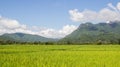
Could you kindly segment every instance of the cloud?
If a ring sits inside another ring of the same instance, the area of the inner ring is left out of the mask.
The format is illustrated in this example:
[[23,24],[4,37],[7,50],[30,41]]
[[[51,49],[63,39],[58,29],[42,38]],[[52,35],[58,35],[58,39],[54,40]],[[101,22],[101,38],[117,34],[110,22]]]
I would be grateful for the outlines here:
[[112,3],[108,3],[108,7],[109,7],[114,10],[116,11],[117,9],[115,6],[114,7]]
[[21,26],[23,25],[21,25],[15,20],[11,20],[6,18],[2,18],[1,16],[0,21],[0,27],[11,29],[18,28]]
[[119,17],[120,19],[120,3],[118,3],[116,7],[111,4],[113,3],[109,3],[108,6],[109,7],[104,8],[97,12],[98,11],[86,10],[82,11],[78,11],[78,9],[69,10],[70,18],[72,21],[77,22],[92,22],[92,21],[96,22],[109,21],[120,21]]
[[77,27],[73,25],[67,25],[65,26],[64,26],[62,30],[59,30],[59,33],[68,35],[69,34],[75,30],[77,29]]
[[63,26],[63,28],[59,30],[52,29],[43,27],[34,26],[30,27],[24,24],[21,24],[16,20],[6,18],[0,17],[0,35],[4,34],[5,33],[14,33],[18,32],[23,33],[31,34],[43,36],[49,38],[62,38],[74,31],[76,28],[77,30],[77,26],[71,25],[69,25]]
[[120,1],[117,5],[117,8],[120,12]]
[[84,15],[82,13],[78,12],[78,9],[73,9],[75,10],[70,10],[69,12],[72,20],[77,22],[78,21],[84,19]]
[[38,31],[37,34],[45,37],[52,38],[62,38],[71,33],[78,28],[76,27],[78,26],[70,25],[66,25],[64,26],[63,27],[63,28],[59,30],[51,29],[46,28],[45,30],[45,28],[40,30],[39,29],[39,33]]
[[19,32],[23,32],[23,31],[27,33],[26,29],[27,29],[26,25],[21,24],[20,25],[18,21],[6,18],[0,17],[0,34],[9,33]]

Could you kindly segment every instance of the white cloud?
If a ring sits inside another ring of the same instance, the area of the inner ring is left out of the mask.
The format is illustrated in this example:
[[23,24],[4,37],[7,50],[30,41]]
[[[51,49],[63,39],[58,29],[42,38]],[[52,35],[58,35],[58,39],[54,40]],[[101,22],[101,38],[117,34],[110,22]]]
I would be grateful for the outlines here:
[[44,27],[45,28],[35,26],[29,27],[27,25],[21,24],[16,20],[9,19],[1,17],[0,18],[0,35],[4,34],[5,33],[14,33],[19,32],[23,33],[32,34],[38,35],[50,38],[62,38],[67,35],[74,31],[77,27],[73,25],[67,25],[62,28],[63,29],[58,30],[46,28]]
[[68,25],[64,26],[62,30],[59,30],[59,33],[68,35],[68,34],[72,32],[76,29],[77,29],[77,27],[73,25]]
[[47,29],[47,28],[39,31],[37,34],[41,35],[45,37],[52,38],[62,38],[71,33],[78,28],[76,27],[78,26],[71,25],[67,25],[65,26],[61,29],[59,30],[51,29]]
[[11,29],[19,27],[19,23],[17,21],[13,20],[12,20],[1,18],[0,21],[0,26],[3,27]]
[[83,19],[84,15],[82,13],[78,12],[78,9],[73,9],[75,10],[70,10],[69,12],[71,16],[71,19],[74,21],[78,21]]
[[23,28],[23,29],[26,28],[26,25],[23,25],[19,24],[19,22],[18,21],[5,18],[1,17],[0,20],[0,28],[12,29]]
[[108,7],[111,9],[115,10],[116,12],[117,8],[115,6],[114,7],[112,3],[108,3]]
[[100,22],[105,21],[120,21],[120,3],[118,3],[116,7],[111,4],[113,3],[109,3],[108,6],[109,7],[104,8],[97,12],[95,11],[90,10],[78,11],[78,9],[74,9],[69,11],[70,17],[72,21],[77,22],[86,22],[91,21],[98,22],[102,21]]
[[117,5],[117,8],[120,12],[120,1]]
[[24,30],[26,27],[26,25],[23,25],[19,24],[19,22],[15,20],[8,19],[6,18],[0,17],[0,34],[9,33],[13,33],[19,31],[19,29],[20,29]]

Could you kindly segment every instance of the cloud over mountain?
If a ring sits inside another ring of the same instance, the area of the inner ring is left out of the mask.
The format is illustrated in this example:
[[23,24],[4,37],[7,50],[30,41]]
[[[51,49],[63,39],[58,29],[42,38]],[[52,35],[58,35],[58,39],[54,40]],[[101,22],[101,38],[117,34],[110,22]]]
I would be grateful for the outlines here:
[[21,24],[16,20],[6,18],[0,17],[0,35],[4,34],[5,33],[14,33],[18,32],[22,33],[33,34],[42,36],[50,38],[61,38],[69,34],[76,29],[77,29],[77,27],[73,25],[69,25],[63,26],[63,28],[59,30],[52,29],[48,28],[43,28],[35,26],[30,27],[24,24]]
[[77,22],[84,22],[93,21],[97,22],[108,21],[120,21],[120,2],[116,4],[118,5],[114,6],[112,3],[108,3],[107,7],[104,8],[97,12],[98,11],[94,11],[86,9],[84,11],[80,11],[77,9],[69,10],[70,18],[72,21]]

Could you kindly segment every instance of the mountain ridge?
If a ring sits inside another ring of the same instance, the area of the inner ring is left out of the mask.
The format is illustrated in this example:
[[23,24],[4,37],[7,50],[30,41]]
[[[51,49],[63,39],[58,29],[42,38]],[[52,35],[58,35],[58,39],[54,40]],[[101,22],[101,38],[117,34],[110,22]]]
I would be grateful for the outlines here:
[[65,43],[74,43],[72,44],[77,43],[75,44],[79,43],[77,44],[84,43],[100,43],[98,42],[105,43],[120,43],[120,34],[119,36],[120,32],[120,21],[113,21],[109,23],[105,23],[101,22],[103,23],[93,24],[89,22],[90,23],[84,23],[79,26],[78,29],[77,29],[70,34],[65,37],[64,38],[60,40],[60,42]]
[[9,41],[23,42],[47,42],[51,41],[52,42],[57,41],[57,39],[47,38],[42,36],[29,34],[21,33],[12,33],[8,34],[10,33],[6,33],[0,36],[0,40]]

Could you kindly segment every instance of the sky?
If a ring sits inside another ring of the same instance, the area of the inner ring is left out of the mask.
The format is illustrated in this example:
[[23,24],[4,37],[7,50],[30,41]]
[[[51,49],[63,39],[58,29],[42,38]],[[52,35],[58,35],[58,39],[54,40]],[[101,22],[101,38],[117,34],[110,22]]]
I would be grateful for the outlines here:
[[90,22],[96,23],[105,21],[106,22],[120,20],[120,1],[118,0],[0,0],[0,34],[9,33],[21,32],[24,33],[34,34],[50,38],[62,38],[74,31],[81,23]]

